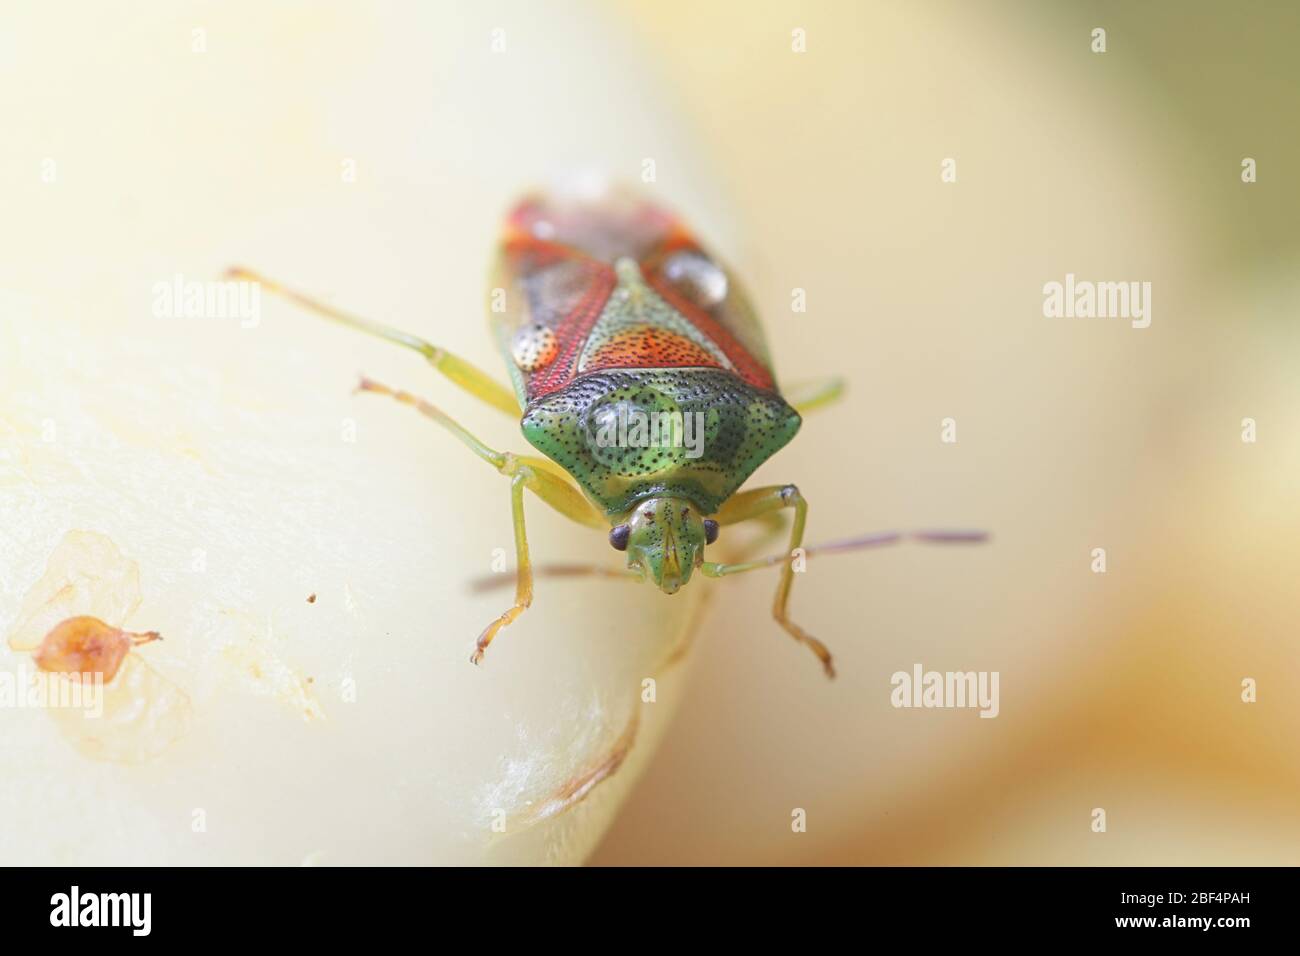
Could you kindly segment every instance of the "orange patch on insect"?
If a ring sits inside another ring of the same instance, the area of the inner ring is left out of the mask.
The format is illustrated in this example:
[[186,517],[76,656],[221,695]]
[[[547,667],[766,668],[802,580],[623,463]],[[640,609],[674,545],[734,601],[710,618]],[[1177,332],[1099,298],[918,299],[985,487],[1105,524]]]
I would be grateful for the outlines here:
[[557,337],[551,329],[538,323],[533,323],[520,328],[514,335],[511,346],[512,357],[518,367],[525,372],[534,372],[554,362],[559,352],[559,345]]
[[101,674],[105,682],[112,681],[132,647],[162,638],[157,632],[135,633],[116,628],[95,617],[83,615],[69,618],[56,625],[44,638],[33,654],[34,661],[41,670],[53,673]]
[[655,326],[646,325],[624,330],[612,336],[595,350],[583,366],[583,372],[606,368],[619,368],[721,367],[712,354],[689,338]]

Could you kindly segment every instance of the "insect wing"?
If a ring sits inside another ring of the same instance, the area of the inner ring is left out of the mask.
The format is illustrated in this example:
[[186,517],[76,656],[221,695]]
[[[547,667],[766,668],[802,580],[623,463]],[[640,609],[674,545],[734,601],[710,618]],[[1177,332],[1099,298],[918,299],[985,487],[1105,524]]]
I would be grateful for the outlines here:
[[[729,270],[701,247],[677,219],[633,193],[615,190],[598,197],[558,198],[537,196],[524,199],[508,217],[495,271],[490,318],[497,344],[505,359],[522,406],[569,385],[582,371],[604,367],[601,361],[592,362],[588,343],[618,282],[614,264],[623,259],[635,260],[652,289],[672,308],[664,310],[665,318],[693,326],[692,339],[702,336],[719,359],[698,362],[727,368],[756,388],[776,391],[769,352],[761,327],[745,293]],[[660,367],[653,349],[641,349],[642,367]],[[664,366],[686,364],[678,353],[675,363],[664,359]],[[647,329],[641,335],[652,340],[655,334]],[[663,333],[675,333],[666,324]]]
[[776,390],[772,364],[764,333],[747,295],[732,272],[703,248],[680,226],[663,243],[641,262],[641,268],[651,286],[693,325],[711,339],[726,356],[735,373],[756,388]]
[[494,275],[490,321],[495,339],[504,357],[521,406],[572,381],[580,349],[615,285],[613,268],[574,249],[509,231],[501,246]]

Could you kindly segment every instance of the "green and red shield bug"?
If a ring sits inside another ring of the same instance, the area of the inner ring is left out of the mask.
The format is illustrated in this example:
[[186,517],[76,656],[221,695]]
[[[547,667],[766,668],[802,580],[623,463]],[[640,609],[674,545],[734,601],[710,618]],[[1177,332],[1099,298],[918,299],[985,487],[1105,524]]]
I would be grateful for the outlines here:
[[[532,195],[519,202],[506,218],[492,284],[491,327],[514,387],[509,389],[473,365],[414,335],[333,309],[241,268],[230,270],[234,277],[254,281],[321,315],[413,349],[464,390],[520,420],[523,436],[543,457],[495,451],[431,404],[409,393],[363,378],[360,390],[389,395],[439,423],[510,481],[517,564],[515,602],[480,634],[471,660],[478,664],[496,634],[532,604],[533,574],[523,522],[525,488],[575,522],[607,531],[612,547],[627,554],[627,574],[652,581],[668,595],[681,589],[697,569],[707,577],[721,577],[777,564],[782,566],[772,611],[780,626],[817,655],[829,677],[834,675],[830,651],[788,617],[796,555],[864,548],[911,539],[935,542],[981,542],[982,532],[889,532],[804,549],[807,503],[794,483],[739,490],[755,469],[790,441],[801,426],[801,413],[836,400],[844,389],[839,379],[827,379],[786,395],[778,389],[764,335],[749,301],[732,273],[699,244],[678,218],[631,191],[609,191],[599,197]],[[787,509],[793,514],[788,547],[783,555],[729,564],[705,561],[704,554],[724,526],[766,517]]]

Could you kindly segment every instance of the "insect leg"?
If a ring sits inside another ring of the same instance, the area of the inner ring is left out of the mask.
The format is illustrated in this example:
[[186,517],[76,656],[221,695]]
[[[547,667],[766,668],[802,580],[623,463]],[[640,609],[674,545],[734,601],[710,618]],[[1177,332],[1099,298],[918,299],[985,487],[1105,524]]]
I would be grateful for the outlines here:
[[255,282],[268,291],[281,296],[308,310],[334,321],[404,346],[422,354],[433,367],[470,394],[514,417],[519,416],[520,408],[515,393],[469,362],[418,337],[386,325],[346,313],[287,288],[252,271],[241,267],[233,267],[226,272],[231,279]]
[[784,397],[799,413],[804,414],[835,402],[842,398],[846,388],[844,380],[838,377],[829,377],[806,382],[798,383],[784,389]]
[[[807,503],[795,485],[781,485],[756,489],[736,495],[723,505],[716,517],[720,524],[727,525],[760,517],[785,508],[793,509],[794,515],[789,542],[773,605],[773,616],[783,629],[798,641],[809,647],[821,662],[828,677],[833,677],[835,673],[830,652],[826,646],[789,619],[788,602],[794,575],[794,552],[801,547],[806,521]],[[768,566],[766,559],[739,564],[727,565],[705,562],[700,569],[706,576],[720,577]]]
[[526,460],[507,452],[498,470],[511,477],[512,520],[516,547],[516,596],[514,605],[492,622],[480,635],[471,662],[480,663],[486,649],[501,628],[511,623],[532,603],[533,576],[526,535],[523,500],[523,492],[526,487],[562,514],[582,523],[595,522],[597,527],[606,528],[606,523],[597,511],[572,486],[546,471],[538,470]]
[[514,604],[491,623],[479,636],[471,661],[477,664],[482,660],[486,649],[501,628],[511,623],[531,604],[533,592],[533,575],[527,542],[523,500],[524,488],[529,489],[550,506],[572,520],[604,530],[608,525],[602,514],[571,484],[554,473],[555,466],[549,461],[497,451],[489,447],[449,416],[425,400],[406,392],[363,378],[359,384],[359,390],[385,395],[412,408],[446,428],[479,457],[511,479],[511,509],[516,551],[516,595]]
[[548,460],[493,450],[445,413],[430,403],[412,394],[363,377],[358,384],[357,390],[385,395],[416,410],[449,430],[477,455],[502,473],[512,477],[521,473],[526,476],[526,486],[557,511],[578,523],[606,531],[609,522],[575,487],[557,473],[558,467]]
[[495,451],[482,442],[452,418],[428,402],[406,391],[392,388],[362,376],[355,391],[386,395],[403,404],[410,406],[425,416],[446,428],[479,457],[500,470],[507,458],[507,453]]
[[475,650],[470,659],[476,665],[480,663],[488,646],[501,628],[511,623],[531,604],[533,593],[533,580],[525,527],[523,493],[527,483],[527,472],[521,470],[511,478],[511,509],[517,561],[515,603],[484,629],[477,640]]

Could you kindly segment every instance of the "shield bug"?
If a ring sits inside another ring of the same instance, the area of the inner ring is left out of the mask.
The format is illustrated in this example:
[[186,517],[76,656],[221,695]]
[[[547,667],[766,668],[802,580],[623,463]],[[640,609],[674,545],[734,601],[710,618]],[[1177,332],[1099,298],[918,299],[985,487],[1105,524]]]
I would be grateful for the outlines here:
[[[597,198],[532,195],[519,202],[506,217],[492,281],[491,329],[507,366],[512,388],[445,350],[408,333],[342,312],[239,268],[231,271],[326,317],[413,349],[468,393],[519,419],[524,437],[541,456],[497,452],[439,409],[412,394],[363,378],[358,389],[390,396],[436,421],[509,480],[517,562],[515,603],[482,631],[471,659],[478,664],[495,635],[532,604],[533,574],[525,532],[525,489],[577,523],[606,531],[611,547],[626,554],[626,573],[674,594],[697,572],[714,578],[781,564],[772,615],[784,630],[815,653],[829,676],[834,674],[829,649],[791,620],[787,609],[797,558],[818,549],[802,549],[808,504],[794,483],[739,490],[754,470],[796,436],[803,412],[831,402],[842,394],[842,382],[832,378],[787,395],[778,389],[762,328],[735,276],[702,246],[678,218],[633,192],[611,191]],[[781,556],[728,564],[704,560],[723,527],[772,516],[782,510],[793,513],[788,548]],[[905,536],[891,532],[825,546],[830,551],[891,543]],[[925,541],[982,541],[979,532],[927,532],[912,536]]]

